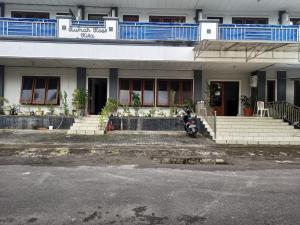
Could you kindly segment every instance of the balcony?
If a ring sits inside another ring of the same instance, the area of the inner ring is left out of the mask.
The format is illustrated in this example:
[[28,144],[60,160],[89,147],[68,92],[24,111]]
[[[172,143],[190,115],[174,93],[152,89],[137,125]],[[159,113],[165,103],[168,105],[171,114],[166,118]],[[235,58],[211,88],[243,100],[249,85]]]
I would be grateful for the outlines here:
[[[138,41],[183,41],[194,42],[201,41],[201,33],[199,24],[192,24],[166,23],[118,22],[112,18],[106,18],[105,22],[93,21],[80,21],[72,20],[67,18],[54,20],[44,19],[27,19],[5,18],[0,18],[0,36],[20,38],[26,38],[30,37],[35,38],[72,39],[106,39],[115,40]],[[299,42],[299,26],[281,25],[246,25],[222,24],[217,26],[218,31],[214,39],[225,41],[265,41],[290,43],[293,42]],[[202,32],[208,32],[206,27]]]
[[185,24],[163,23],[128,23],[122,22],[124,23],[119,23],[119,39],[124,40],[153,41],[198,41],[198,31],[199,27],[198,24]]
[[224,24],[220,24],[219,27],[219,39],[229,41],[261,41],[284,42],[299,42],[299,26],[285,25],[246,25]]
[[47,38],[51,37],[53,38],[57,36],[56,28],[56,24],[57,24],[56,20],[36,19],[27,19],[5,18],[1,18],[0,21],[0,36],[22,37],[47,37]]

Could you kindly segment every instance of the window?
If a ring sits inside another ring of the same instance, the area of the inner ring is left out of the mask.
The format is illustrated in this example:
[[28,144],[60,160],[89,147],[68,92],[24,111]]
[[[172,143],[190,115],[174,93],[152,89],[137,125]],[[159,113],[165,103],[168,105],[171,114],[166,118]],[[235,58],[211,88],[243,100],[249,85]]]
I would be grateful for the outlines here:
[[107,14],[88,14],[88,20],[96,20],[103,21],[105,16],[106,17],[109,15]]
[[120,81],[120,86],[119,97],[119,101],[121,105],[130,105],[130,84],[129,86],[130,81],[128,80],[123,79],[121,80]]
[[268,24],[268,18],[254,18],[238,17],[233,17],[232,19],[232,23],[235,24]]
[[158,22],[175,23],[185,23],[186,19],[184,16],[149,16],[149,22]]
[[157,83],[157,105],[160,106],[164,106],[181,105],[185,104],[188,102],[192,101],[192,94],[193,86],[192,88],[193,83],[192,80],[158,80]]
[[220,24],[223,24],[223,17],[207,17],[208,20],[218,20]]
[[139,16],[137,15],[123,15],[123,21],[126,22],[139,22]]
[[67,12],[59,12],[55,14],[58,16],[71,16],[71,14]]
[[49,19],[49,13],[41,12],[34,12],[18,11],[12,11],[11,13],[11,17],[16,18],[32,18],[45,19]]
[[294,25],[300,25],[300,18],[290,18],[290,20],[293,26]]
[[37,104],[39,105],[52,104],[54,105],[59,104],[59,93],[60,79],[56,77],[23,77],[22,81],[22,85],[20,102],[24,104]]
[[154,80],[152,79],[120,79],[119,89],[119,103],[122,105],[131,105],[132,103],[132,93],[135,93],[139,95],[141,101],[141,105],[144,106],[153,106],[154,104]]

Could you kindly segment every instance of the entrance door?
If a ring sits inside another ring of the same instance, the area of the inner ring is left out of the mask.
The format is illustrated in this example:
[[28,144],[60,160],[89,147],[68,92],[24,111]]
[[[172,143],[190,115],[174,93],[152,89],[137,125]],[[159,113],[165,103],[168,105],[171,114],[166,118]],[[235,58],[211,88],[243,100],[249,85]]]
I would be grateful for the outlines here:
[[276,100],[276,84],[275,80],[267,80],[267,102],[275,102]]
[[107,79],[105,78],[89,78],[88,81],[89,104],[89,106],[88,104],[89,114],[94,115],[98,115],[101,111],[101,109],[105,106],[107,98]]
[[294,83],[294,105],[295,105],[300,107],[300,80],[295,80]]
[[239,102],[239,82],[221,81],[214,81],[212,82],[211,83],[211,105],[213,109],[217,112],[217,116],[237,116],[238,112]]

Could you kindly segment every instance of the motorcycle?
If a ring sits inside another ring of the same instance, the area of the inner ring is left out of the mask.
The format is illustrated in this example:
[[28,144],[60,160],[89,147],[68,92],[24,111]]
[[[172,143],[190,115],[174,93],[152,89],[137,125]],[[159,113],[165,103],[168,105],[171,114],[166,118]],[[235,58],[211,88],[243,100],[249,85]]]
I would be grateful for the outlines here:
[[190,137],[194,137],[195,138],[198,132],[198,127],[197,129],[196,121],[192,118],[191,114],[191,110],[187,109],[186,111],[185,109],[185,115],[183,116],[184,128],[187,133]]

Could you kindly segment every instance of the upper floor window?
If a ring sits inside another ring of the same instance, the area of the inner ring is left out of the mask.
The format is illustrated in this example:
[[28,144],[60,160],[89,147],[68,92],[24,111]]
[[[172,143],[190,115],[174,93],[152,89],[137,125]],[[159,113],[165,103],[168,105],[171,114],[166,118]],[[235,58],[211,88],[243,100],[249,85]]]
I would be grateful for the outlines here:
[[223,24],[223,17],[207,17],[207,19],[212,20],[218,20],[220,24]]
[[292,25],[300,25],[300,18],[290,18],[290,20],[292,23]]
[[27,104],[51,105],[53,104],[54,105],[59,104],[59,96],[60,78],[56,77],[23,77],[22,82],[21,94],[20,103]]
[[103,21],[105,16],[106,17],[109,15],[107,14],[88,14],[88,20],[96,20]]
[[68,12],[59,12],[55,14],[58,16],[68,16],[72,15]]
[[235,24],[268,24],[268,18],[255,18],[239,17],[233,17],[232,19],[232,23]]
[[137,15],[123,15],[123,21],[126,22],[139,22],[139,16]]
[[149,22],[158,22],[175,23],[185,23],[186,19],[184,16],[149,16]]
[[12,11],[11,13],[11,17],[16,18],[33,18],[44,19],[48,19],[50,18],[49,13],[43,12],[34,12],[18,11]]

